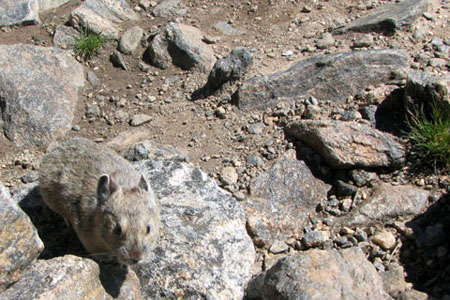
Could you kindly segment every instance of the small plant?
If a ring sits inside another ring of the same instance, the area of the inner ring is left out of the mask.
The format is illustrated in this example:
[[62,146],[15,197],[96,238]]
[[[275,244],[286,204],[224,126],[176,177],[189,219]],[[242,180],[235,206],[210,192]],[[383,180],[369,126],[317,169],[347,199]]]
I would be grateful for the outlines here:
[[425,160],[430,159],[435,164],[441,165],[444,169],[450,166],[450,116],[439,109],[435,101],[433,101],[431,105],[429,114],[426,113],[423,106],[415,109],[409,113],[409,117],[407,120],[407,124],[409,128],[408,136],[412,144],[412,150]]
[[84,28],[81,32],[80,38],[76,39],[75,43],[75,47],[74,49],[75,53],[81,57],[86,60],[88,59],[101,48],[106,40],[102,35],[95,33],[91,29]]

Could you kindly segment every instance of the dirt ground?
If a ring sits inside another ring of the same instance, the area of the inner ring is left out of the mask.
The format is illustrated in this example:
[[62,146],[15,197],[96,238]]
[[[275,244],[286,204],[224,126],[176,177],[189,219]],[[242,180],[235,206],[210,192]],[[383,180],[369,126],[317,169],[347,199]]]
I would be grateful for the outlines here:
[[[219,94],[195,101],[190,100],[191,93],[205,84],[208,74],[197,71],[185,71],[173,66],[164,71],[150,65],[150,72],[142,72],[138,67],[145,49],[141,48],[136,56],[124,56],[129,69],[128,71],[113,67],[109,60],[109,55],[117,46],[117,41],[109,41],[100,52],[84,64],[86,71],[92,71],[101,80],[101,86],[93,88],[88,82],[81,94],[73,124],[80,127],[80,131],[70,131],[67,136],[83,136],[99,142],[107,142],[122,132],[133,128],[126,122],[118,122],[114,117],[119,110],[131,116],[137,113],[144,113],[152,116],[152,121],[139,127],[147,132],[149,139],[177,148],[190,156],[190,161],[215,178],[223,167],[232,164],[237,167],[244,167],[246,156],[250,154],[260,154],[270,145],[278,156],[291,146],[284,138],[282,129],[277,122],[267,121],[268,112],[247,114],[228,102],[240,82],[226,85]],[[237,46],[245,46],[252,50],[255,63],[245,79],[284,70],[294,62],[310,56],[335,52],[350,51],[353,40],[362,34],[352,33],[335,36],[335,46],[322,50],[315,48],[315,40],[323,34],[360,16],[370,13],[371,9],[394,1],[358,1],[354,0],[304,1],[271,0],[259,1],[203,1],[194,0],[182,2],[188,14],[172,18],[182,23],[196,26],[210,37],[220,37],[219,41],[212,46],[218,58],[225,56]],[[415,28],[424,28],[428,40],[436,36],[443,40],[448,39],[448,11],[441,8],[440,2],[435,0],[428,10],[434,20],[429,20],[423,17],[416,21],[413,28],[402,31],[390,36],[370,33],[374,38],[373,48],[404,48],[408,50],[415,68],[427,70],[427,66],[413,60],[414,55],[423,51],[424,44],[416,42],[413,36]],[[2,28],[0,32],[0,43],[5,44],[25,43],[52,47],[52,37],[55,27],[66,22],[71,11],[83,1],[73,0],[59,8],[41,15],[42,24],[37,25]],[[0,157],[1,177],[5,185],[13,188],[21,184],[22,176],[38,169],[40,157],[45,149],[19,148],[1,136]],[[150,13],[142,10],[139,25],[148,33],[161,30],[170,19],[152,17]],[[244,33],[240,35],[228,36],[212,28],[219,21],[225,21]],[[266,121],[266,126],[261,134],[250,134],[246,129],[247,124]],[[86,109],[96,102],[101,108],[101,117],[86,118]],[[225,118],[218,118],[214,112],[220,106],[226,110]],[[123,107],[117,107],[116,103],[109,101],[111,96],[123,99]],[[147,96],[154,96],[156,100],[150,103],[138,99]],[[138,0],[129,1],[133,8],[138,5]],[[292,56],[283,56],[284,51],[293,51]]]

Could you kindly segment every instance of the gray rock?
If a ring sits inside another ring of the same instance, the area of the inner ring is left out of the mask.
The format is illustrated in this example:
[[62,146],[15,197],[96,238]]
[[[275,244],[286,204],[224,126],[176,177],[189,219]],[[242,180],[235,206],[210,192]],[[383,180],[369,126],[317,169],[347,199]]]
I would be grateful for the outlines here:
[[192,26],[172,22],[168,24],[163,32],[155,36],[147,51],[148,57],[151,64],[164,69],[170,67],[170,61],[175,65],[183,69],[189,69],[196,68],[202,71],[210,71],[216,60],[212,49],[202,41],[203,34],[200,30]]
[[221,32],[226,35],[232,36],[239,35],[243,34],[244,32],[233,27],[226,21],[220,21],[213,26],[214,29]]
[[82,4],[71,12],[70,17],[70,23],[74,26],[80,28],[87,28],[98,34],[100,34],[108,38],[119,39],[121,29],[120,24],[125,21],[138,21],[139,17],[129,6],[126,0],[85,0]]
[[45,11],[50,9],[55,8],[63,4],[68,2],[70,0],[2,0],[0,3],[0,26],[27,25],[32,24],[36,24],[40,23],[39,12]]
[[399,186],[393,186],[387,183],[380,183],[374,187],[373,194],[369,196],[367,200],[351,215],[346,223],[352,226],[355,225],[366,225],[384,222],[400,216],[409,216],[416,215],[422,212],[427,205],[429,194],[429,192],[411,185]]
[[261,157],[257,155],[251,155],[253,154],[249,155],[248,155],[246,159],[246,164],[249,166],[262,166],[264,165],[264,161]]
[[373,44],[374,40],[371,34],[364,34],[358,37],[353,41],[352,48],[360,48],[371,47]]
[[144,34],[144,32],[142,28],[138,26],[134,26],[127,30],[121,37],[119,43],[118,50],[123,53],[126,54],[131,54],[135,52],[139,46],[141,42],[141,40]]
[[319,153],[332,168],[339,169],[362,167],[387,167],[396,168],[401,166],[405,161],[405,147],[394,139],[392,135],[377,130],[367,125],[354,122],[330,121],[306,121],[294,122],[288,125],[285,130],[289,135],[302,141]]
[[0,299],[97,299],[142,299],[140,288],[139,281],[136,275],[133,271],[119,268],[108,268],[104,266],[100,269],[98,264],[91,260],[69,255],[48,260],[40,260],[34,264],[30,268],[19,281],[0,295]]
[[141,282],[144,298],[149,299],[176,299],[180,297],[194,299],[242,299],[245,285],[251,276],[255,253],[252,242],[246,231],[244,211],[241,206],[231,195],[220,189],[214,181],[198,169],[185,163],[165,161],[143,161],[136,164],[139,171],[146,175],[161,203],[162,233],[160,241],[154,252],[156,258],[138,265],[136,270]]
[[435,103],[441,111],[445,112],[448,115],[450,115],[450,75],[443,75],[442,77],[438,77],[417,71],[411,71],[408,75],[407,83],[404,92],[404,105],[406,110],[413,112],[422,105],[432,105],[430,99],[434,99]]
[[94,72],[90,71],[88,71],[87,74],[87,79],[94,87],[99,86],[101,82],[100,81],[98,77],[96,76]]
[[163,0],[153,9],[152,14],[153,16],[166,18],[174,16],[179,16],[183,15],[187,12],[186,9],[181,9],[176,7],[180,4],[181,0]]
[[317,247],[321,245],[330,239],[330,232],[326,231],[312,230],[314,231],[307,232],[303,238],[303,242],[306,247],[308,248]]
[[2,111],[3,129],[6,136],[13,142],[19,145],[31,145],[42,146],[46,145],[56,138],[64,135],[72,126],[73,115],[78,97],[77,92],[85,83],[83,67],[69,53],[58,48],[47,48],[19,44],[8,46],[0,46],[0,89],[2,93],[0,100]]
[[175,148],[157,143],[150,140],[144,140],[144,141],[134,144],[129,148],[121,153],[123,157],[131,161],[136,161],[148,159],[170,160],[177,161],[189,161],[188,156]]
[[409,26],[428,9],[429,0],[408,0],[384,5],[371,11],[369,15],[358,19],[349,25],[339,28],[334,32],[339,33],[344,33],[348,31],[353,31],[364,32],[375,31],[390,32],[403,28],[401,27]]
[[76,30],[71,27],[66,26],[62,25],[58,25],[55,30],[55,32],[53,38],[53,43],[57,46],[63,49],[70,49],[75,47],[76,41],[80,36],[80,33]]
[[248,221],[249,232],[258,246],[264,246],[269,244],[275,239],[283,239],[301,231],[310,213],[314,212],[317,205],[320,201],[326,198],[330,186],[315,178],[304,162],[289,158],[283,157],[276,162],[273,167],[255,179],[250,186],[250,195],[244,205]]
[[[6,187],[0,182],[0,235],[1,239],[0,256],[0,293],[13,283],[20,279],[24,271],[38,256],[45,247],[39,237],[36,229],[31,222],[29,218],[11,198],[10,194]],[[13,299],[8,297],[2,298],[3,294],[0,294],[0,298],[5,299]]]
[[232,185],[237,183],[238,179],[238,174],[235,168],[230,166],[231,167],[227,167],[223,168],[220,174],[220,178],[221,182],[225,185]]
[[332,47],[335,43],[335,41],[331,33],[324,33],[316,42],[316,47],[319,49],[326,49]]
[[377,86],[383,84],[397,83],[399,78],[393,78],[394,73],[398,77],[403,77],[402,72],[408,68],[406,51],[398,50],[370,50],[330,54],[311,57],[298,62],[287,70],[267,76],[251,78],[245,82],[232,97],[239,107],[245,110],[264,110],[268,107],[274,107],[282,100],[290,100],[294,101],[312,95],[320,101],[332,100],[343,103],[348,97],[352,96],[365,89],[368,85]]
[[281,299],[285,300],[304,299],[368,299],[391,299],[388,294],[384,291],[381,278],[371,263],[367,261],[363,252],[358,247],[340,250],[309,250],[292,255],[280,260],[266,272],[250,282],[248,289],[252,299]]
[[126,71],[128,70],[128,69],[124,60],[120,52],[116,50],[115,50],[111,53],[110,58],[110,60],[114,66],[122,69]]
[[370,105],[368,106],[362,107],[359,111],[361,114],[362,118],[363,118],[369,121],[374,127],[376,124],[376,116],[377,108],[379,108],[375,105]]
[[152,117],[148,115],[144,114],[137,114],[133,116],[132,117],[130,123],[131,126],[139,126],[143,124],[151,121],[152,119]]

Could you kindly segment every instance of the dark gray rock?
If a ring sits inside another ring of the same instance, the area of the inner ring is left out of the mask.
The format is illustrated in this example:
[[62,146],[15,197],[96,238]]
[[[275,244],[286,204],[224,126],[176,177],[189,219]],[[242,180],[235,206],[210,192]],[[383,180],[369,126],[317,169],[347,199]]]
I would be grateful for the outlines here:
[[184,15],[187,11],[186,9],[178,8],[177,8],[181,1],[182,0],[163,0],[157,6],[156,5],[152,11],[152,15],[158,17],[169,18],[167,17],[179,16]]
[[136,163],[137,168],[149,179],[161,205],[162,232],[159,244],[154,251],[155,258],[137,265],[136,270],[142,286],[144,299],[176,299],[180,298],[199,299],[242,299],[245,285],[251,276],[255,253],[252,242],[246,231],[244,211],[239,203],[229,194],[218,187],[216,182],[198,169],[190,165],[179,162],[149,160]]
[[2,125],[5,135],[13,142],[19,145],[29,145],[44,146],[71,129],[74,110],[78,99],[77,91],[84,86],[85,82],[83,67],[69,53],[58,48],[46,48],[19,44],[8,46],[0,46],[0,89],[3,93],[0,97],[0,103],[3,121]]
[[250,197],[243,203],[247,216],[249,232],[258,246],[267,246],[276,239],[284,240],[283,239],[301,231],[310,213],[314,212],[318,203],[326,198],[330,186],[315,178],[305,163],[286,156],[278,160],[273,167],[255,179],[250,186]]
[[248,292],[250,299],[276,300],[313,299],[369,299],[393,299],[384,291],[382,281],[376,270],[358,247],[340,250],[309,250],[292,255],[280,260],[267,271],[250,282]]
[[428,9],[429,0],[406,0],[397,3],[387,4],[375,9],[367,16],[358,19],[349,25],[339,28],[334,32],[339,33],[344,33],[348,31],[369,32],[371,31],[392,32],[406,26],[409,26]]
[[382,132],[367,125],[354,122],[330,121],[311,121],[307,120],[290,123],[285,129],[287,134],[302,141],[310,147],[317,151],[332,168],[341,169],[361,167],[385,167],[398,168],[404,164],[406,155],[404,146],[395,140],[393,136],[387,133]]
[[71,12],[70,17],[70,23],[75,27],[80,28],[87,28],[98,34],[100,34],[108,38],[119,39],[121,30],[121,23],[128,21],[138,21],[139,17],[130,7],[126,0],[116,0],[112,1],[100,0],[85,0],[82,4]]
[[372,50],[368,51],[359,51],[316,56],[301,60],[285,71],[280,72],[267,76],[251,78],[243,83],[233,97],[238,106],[245,110],[264,110],[268,107],[275,107],[282,100],[296,100],[310,96],[314,96],[320,101],[331,100],[342,103],[350,96],[355,95],[370,85],[375,86],[396,83],[403,77],[402,71],[408,68],[406,51],[401,50]]
[[62,25],[58,25],[55,30],[55,32],[53,38],[53,43],[57,46],[63,49],[67,49],[74,48],[76,41],[80,36],[80,33],[76,30],[74,28]]
[[349,225],[367,225],[384,222],[400,216],[405,217],[420,214],[426,207],[428,202],[429,192],[411,185],[399,186],[393,186],[390,184],[381,182],[375,186],[372,194],[368,196],[368,199],[350,215],[346,222]]
[[[407,83],[404,90],[404,106],[407,111],[413,112],[421,106],[425,106],[429,109],[431,105],[437,105],[438,109],[450,116],[450,75],[443,75],[442,77],[438,77],[417,71],[411,71],[408,75]],[[431,102],[435,100],[435,104]]]
[[124,60],[120,52],[116,50],[115,50],[111,53],[110,58],[110,60],[114,66],[122,69],[126,71],[128,70],[128,69]]
[[339,197],[346,197],[355,195],[357,191],[357,188],[354,186],[350,184],[344,182],[340,180],[339,180],[335,183],[334,187],[336,191],[336,196]]
[[196,68],[202,71],[209,72],[216,61],[213,49],[202,41],[203,34],[200,30],[192,26],[171,22],[165,27],[165,31],[155,36],[146,53],[146,56],[151,64],[164,69],[169,67],[171,62],[175,65],[183,69],[189,69]]
[[3,0],[0,3],[0,26],[27,25],[40,23],[39,12],[45,11],[50,9],[55,8],[63,4],[68,2],[70,0]]
[[[10,194],[6,187],[0,182],[0,238],[1,242],[0,253],[0,293],[13,283],[20,279],[26,269],[38,256],[45,247],[39,237],[36,229],[31,222],[29,218],[11,198]],[[0,294],[0,298],[5,299],[13,299],[11,298],[2,298],[4,294]]]
[[4,292],[0,294],[0,299],[100,299],[142,299],[139,281],[135,273],[130,270],[117,268],[109,268],[102,266],[101,270],[98,264],[92,260],[69,255],[47,260],[40,260],[34,264],[30,268],[18,282]]

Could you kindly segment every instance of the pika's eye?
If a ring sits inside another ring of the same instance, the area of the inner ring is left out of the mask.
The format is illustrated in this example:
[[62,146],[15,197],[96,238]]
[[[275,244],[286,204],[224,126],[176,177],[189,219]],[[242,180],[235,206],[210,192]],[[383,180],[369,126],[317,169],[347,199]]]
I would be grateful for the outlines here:
[[115,235],[120,236],[122,235],[122,229],[120,225],[118,224],[117,224],[114,229],[113,232]]
[[151,228],[152,227],[148,226],[146,228],[146,234],[149,234],[151,230]]

